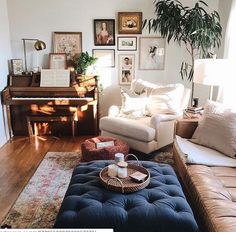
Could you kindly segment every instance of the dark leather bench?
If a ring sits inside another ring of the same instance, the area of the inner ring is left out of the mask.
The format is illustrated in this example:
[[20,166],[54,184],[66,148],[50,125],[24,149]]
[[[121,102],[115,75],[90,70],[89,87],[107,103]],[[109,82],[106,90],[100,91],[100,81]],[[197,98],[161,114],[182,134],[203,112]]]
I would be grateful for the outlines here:
[[139,162],[150,171],[151,179],[150,184],[144,189],[137,192],[126,194],[122,194],[110,191],[105,188],[100,184],[98,175],[102,168],[113,162],[111,161],[93,161],[86,163],[82,163],[75,168],[69,186],[62,204],[54,226],[56,228],[113,228],[115,232],[155,232],[194,232],[199,231],[191,209],[186,200],[180,184],[172,168],[168,165],[145,161]]

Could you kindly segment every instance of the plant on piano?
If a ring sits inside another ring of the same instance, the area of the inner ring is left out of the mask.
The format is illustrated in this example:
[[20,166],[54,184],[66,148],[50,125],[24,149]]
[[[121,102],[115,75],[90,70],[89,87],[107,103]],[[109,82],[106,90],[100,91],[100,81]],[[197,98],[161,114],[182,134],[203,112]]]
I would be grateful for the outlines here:
[[97,58],[89,55],[88,52],[82,52],[81,54],[77,55],[76,54],[73,58],[73,60],[75,71],[78,74],[85,74],[86,71],[89,66],[94,64],[97,60]]

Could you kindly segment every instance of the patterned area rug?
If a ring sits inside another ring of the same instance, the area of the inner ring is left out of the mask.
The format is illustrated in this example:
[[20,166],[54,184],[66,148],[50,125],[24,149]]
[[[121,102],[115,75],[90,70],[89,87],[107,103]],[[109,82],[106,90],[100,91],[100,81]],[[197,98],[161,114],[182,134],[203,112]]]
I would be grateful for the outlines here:
[[[1,224],[4,225],[8,225],[15,229],[28,228],[50,228],[54,225],[55,219],[68,186],[73,169],[79,162],[79,154],[74,152],[48,152],[45,157],[32,177],[9,212],[6,218]],[[174,162],[172,158],[172,150],[168,150],[155,153],[151,161],[169,164],[173,166]]]
[[153,159],[150,160],[155,162],[168,164],[172,166],[174,168],[173,152],[172,151],[169,151],[165,152],[160,152],[159,154],[155,155]]
[[6,224],[14,228],[52,228],[57,214],[69,183],[73,169],[79,163],[79,159],[80,155],[74,152],[48,152],[36,171],[18,198],[14,205],[9,212],[2,225]]

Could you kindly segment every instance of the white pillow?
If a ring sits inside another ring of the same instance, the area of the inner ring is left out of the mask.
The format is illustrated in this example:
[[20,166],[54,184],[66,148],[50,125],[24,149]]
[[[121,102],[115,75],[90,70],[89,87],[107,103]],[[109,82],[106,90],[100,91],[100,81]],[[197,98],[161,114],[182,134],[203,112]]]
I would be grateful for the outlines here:
[[153,90],[157,88],[159,85],[146,81],[145,81],[141,79],[137,79],[136,81],[136,79],[132,81],[130,89],[131,91],[137,94],[143,93],[144,91],[147,92],[148,97],[149,96]]
[[215,102],[209,101],[205,106],[204,114],[203,115],[203,119],[195,131],[194,135],[190,141],[219,151],[224,154],[233,158],[236,158],[236,114],[222,104]]
[[134,118],[139,118],[146,115],[146,108],[147,100],[146,93],[139,95],[132,93],[129,95],[127,92],[123,91],[121,92],[122,98],[122,103],[121,112],[120,116],[123,117]]
[[161,87],[159,87],[152,91],[149,101],[147,105],[147,110],[152,117],[152,115],[163,114],[180,114],[181,108],[181,102],[184,92],[184,86],[181,84],[171,84]]

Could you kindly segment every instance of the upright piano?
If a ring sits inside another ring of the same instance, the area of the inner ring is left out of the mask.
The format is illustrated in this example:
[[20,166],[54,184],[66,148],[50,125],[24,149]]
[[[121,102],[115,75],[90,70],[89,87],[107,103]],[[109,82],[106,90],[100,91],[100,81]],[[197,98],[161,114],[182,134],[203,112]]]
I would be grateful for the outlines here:
[[[31,75],[8,75],[8,85],[2,92],[2,104],[6,110],[7,120],[10,138],[13,135],[28,135],[27,118],[30,115],[40,115],[40,117],[51,115],[56,117],[62,115],[73,113],[77,122],[77,135],[96,135],[98,132],[98,103],[97,80],[97,76],[87,76],[79,79],[69,87],[39,87],[40,79],[40,74],[33,74]],[[60,135],[70,135],[71,132],[70,127],[67,122],[63,123],[44,123],[42,122],[40,126],[42,133]]]

